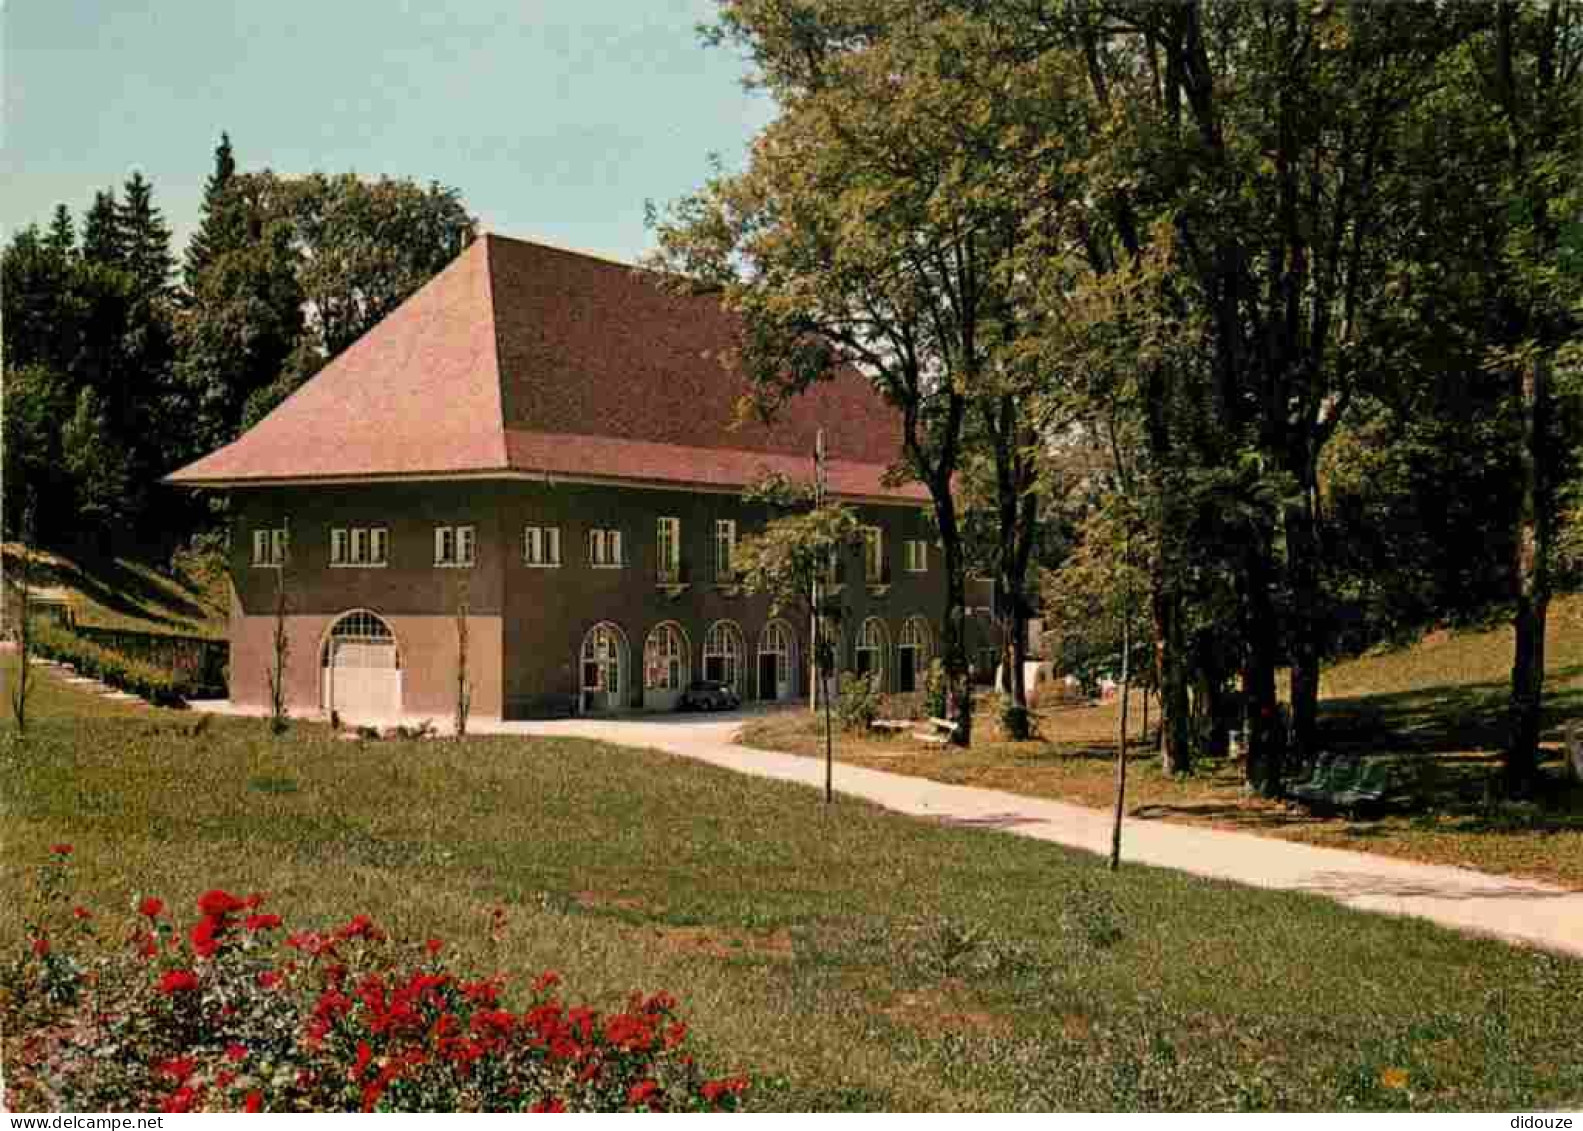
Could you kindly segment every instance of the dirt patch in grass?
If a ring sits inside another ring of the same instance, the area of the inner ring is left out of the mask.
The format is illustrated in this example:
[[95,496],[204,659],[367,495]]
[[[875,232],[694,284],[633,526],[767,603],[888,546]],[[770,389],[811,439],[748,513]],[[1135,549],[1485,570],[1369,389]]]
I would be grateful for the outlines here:
[[574,893],[573,900],[581,907],[588,910],[612,909],[623,912],[638,913],[651,916],[663,913],[664,908],[643,897],[627,896],[606,892],[588,890]]
[[1007,1036],[1015,1030],[1011,1018],[983,1009],[960,979],[947,979],[936,985],[922,989],[903,992],[876,1011],[894,1023],[927,1036],[942,1036],[950,1033]]
[[765,932],[731,928],[694,926],[656,926],[644,928],[642,934],[657,941],[662,948],[678,953],[700,955],[721,959],[731,959],[747,957],[789,960],[794,956],[794,944],[790,932],[784,929]]

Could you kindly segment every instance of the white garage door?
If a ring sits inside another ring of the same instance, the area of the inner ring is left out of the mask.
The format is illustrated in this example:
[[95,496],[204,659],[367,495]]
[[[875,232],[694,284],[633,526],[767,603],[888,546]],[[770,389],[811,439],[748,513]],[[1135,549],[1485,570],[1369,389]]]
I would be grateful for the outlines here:
[[389,723],[400,719],[402,706],[401,677],[395,640],[386,625],[372,614],[356,613],[342,618],[332,631],[323,668],[325,706],[347,723]]

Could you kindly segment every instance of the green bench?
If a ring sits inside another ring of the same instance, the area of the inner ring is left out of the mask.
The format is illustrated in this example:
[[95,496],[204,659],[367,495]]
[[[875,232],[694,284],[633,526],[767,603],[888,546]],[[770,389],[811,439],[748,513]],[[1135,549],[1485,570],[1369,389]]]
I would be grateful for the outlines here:
[[1400,759],[1385,757],[1364,758],[1354,755],[1321,755],[1310,777],[1290,787],[1287,792],[1291,798],[1311,808],[1351,812],[1373,808],[1378,809],[1411,802],[1414,793],[1411,775]]

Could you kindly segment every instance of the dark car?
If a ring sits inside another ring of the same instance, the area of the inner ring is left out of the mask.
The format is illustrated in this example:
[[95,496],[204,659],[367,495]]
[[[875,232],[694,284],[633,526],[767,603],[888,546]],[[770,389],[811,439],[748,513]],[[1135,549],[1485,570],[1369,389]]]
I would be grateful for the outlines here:
[[740,697],[730,685],[719,681],[699,680],[689,685],[682,694],[678,703],[678,710],[718,710],[731,709],[740,705]]

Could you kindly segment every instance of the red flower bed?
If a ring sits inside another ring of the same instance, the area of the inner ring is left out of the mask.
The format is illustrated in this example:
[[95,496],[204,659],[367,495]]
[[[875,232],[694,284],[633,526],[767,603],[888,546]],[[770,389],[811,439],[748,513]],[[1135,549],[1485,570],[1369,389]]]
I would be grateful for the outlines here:
[[[708,1080],[687,1049],[688,1033],[671,994],[633,994],[620,1012],[604,1013],[563,1000],[555,972],[539,975],[514,1009],[501,979],[473,979],[445,965],[440,939],[411,944],[390,938],[365,914],[333,928],[286,933],[280,915],[257,910],[265,900],[214,889],[197,900],[198,918],[184,931],[166,919],[163,901],[145,896],[122,932],[105,931],[98,916],[63,916],[65,928],[30,922],[30,944],[9,972],[8,1029],[22,1034],[11,1060],[11,1102],[24,1109],[212,1111],[572,1111],[734,1109],[749,1086],[745,1076]],[[45,896],[62,899],[69,850],[57,850],[45,867]],[[503,928],[504,912],[495,910],[492,931]]]

